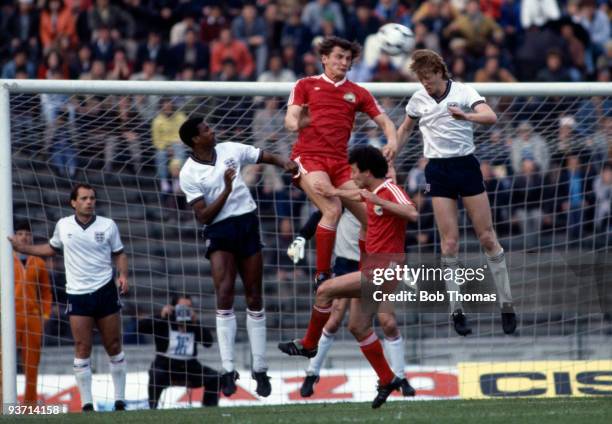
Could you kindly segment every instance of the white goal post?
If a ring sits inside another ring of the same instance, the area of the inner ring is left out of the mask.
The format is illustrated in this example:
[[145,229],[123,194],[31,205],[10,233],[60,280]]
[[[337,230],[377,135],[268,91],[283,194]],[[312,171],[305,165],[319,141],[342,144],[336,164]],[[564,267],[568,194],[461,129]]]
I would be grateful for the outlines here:
[[[106,95],[154,95],[197,96],[276,96],[286,99],[293,85],[292,83],[218,82],[167,82],[115,81],[29,80],[0,80],[0,252],[2,367],[2,386],[3,402],[9,404],[17,402],[16,383],[16,363],[14,277],[12,249],[7,237],[13,234],[11,134],[11,94],[35,94],[48,93]],[[589,97],[593,96],[612,97],[612,83],[513,83],[509,84],[487,83],[471,84],[481,95],[488,96],[527,97],[531,96],[554,97]],[[367,83],[362,85],[376,97],[388,96],[409,97],[421,86],[416,83]]]

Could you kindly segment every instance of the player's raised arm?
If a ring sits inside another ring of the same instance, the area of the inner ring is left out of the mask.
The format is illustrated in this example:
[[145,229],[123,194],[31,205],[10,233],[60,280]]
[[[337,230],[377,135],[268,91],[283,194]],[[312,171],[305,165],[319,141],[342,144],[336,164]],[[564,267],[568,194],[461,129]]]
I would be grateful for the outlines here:
[[381,113],[373,119],[374,121],[379,127],[383,132],[387,140],[387,144],[383,147],[382,151],[384,156],[387,161],[391,162],[395,157],[397,153],[398,149],[397,135],[396,128],[394,124],[391,120],[386,113]]
[[409,116],[406,116],[404,120],[398,129],[397,136],[398,152],[405,145],[407,141],[409,136],[412,132],[417,121]]
[[224,173],[224,188],[221,194],[209,205],[206,204],[203,198],[196,201],[191,205],[199,223],[207,225],[212,223],[215,218],[219,213],[225,204],[232,190],[232,183],[236,175],[236,170],[233,168],[227,168]]
[[272,153],[268,152],[262,150],[260,158],[259,163],[271,164],[284,169],[287,172],[293,175],[297,174],[299,169],[297,164],[294,161]]
[[11,242],[13,249],[17,252],[29,255],[44,257],[49,257],[53,256],[57,253],[49,243],[34,245],[30,245],[18,242],[15,236],[7,236],[8,240]]

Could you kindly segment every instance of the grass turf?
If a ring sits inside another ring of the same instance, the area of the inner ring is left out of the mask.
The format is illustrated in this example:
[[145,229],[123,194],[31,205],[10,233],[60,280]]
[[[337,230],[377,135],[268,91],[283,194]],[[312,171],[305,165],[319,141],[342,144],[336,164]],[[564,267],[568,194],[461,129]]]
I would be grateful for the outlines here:
[[[388,403],[378,410],[371,410],[369,403],[302,404],[298,405],[275,406],[232,407],[205,409],[198,408],[152,411],[148,410],[113,413],[65,414],[53,416],[22,416],[15,422],[24,423],[38,423],[42,421],[46,423],[119,423],[123,424],[150,423],[238,423],[242,424],[279,423],[295,424],[308,423],[345,423],[377,422],[384,423],[392,421],[414,423],[466,423],[473,424],[512,423],[525,423],[552,424],[569,423],[576,424],[587,423],[592,424],[612,422],[612,397],[606,398],[522,399],[425,401],[396,401]],[[6,415],[0,418],[0,422],[15,421],[15,417]]]

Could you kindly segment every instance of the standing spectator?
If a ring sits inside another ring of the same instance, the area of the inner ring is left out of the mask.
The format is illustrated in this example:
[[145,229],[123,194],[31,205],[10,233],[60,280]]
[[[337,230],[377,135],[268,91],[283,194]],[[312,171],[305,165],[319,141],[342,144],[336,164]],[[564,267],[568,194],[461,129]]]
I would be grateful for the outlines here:
[[185,32],[185,37],[184,41],[177,44],[171,51],[172,61],[172,65],[168,67],[169,74],[173,77],[182,67],[187,65],[192,67],[195,71],[195,79],[204,80],[209,74],[209,51],[207,47],[198,41],[197,35],[195,31],[188,28]]
[[222,65],[226,59],[231,59],[235,64],[237,71],[243,79],[248,80],[253,73],[254,69],[253,59],[245,43],[239,40],[234,39],[230,29],[225,28],[220,31],[219,40],[213,43],[212,48],[210,68],[211,76],[218,76],[222,69]]
[[512,140],[511,144],[512,166],[514,173],[519,173],[523,168],[523,163],[525,159],[532,160],[539,170],[544,173],[548,170],[551,157],[550,152],[545,140],[537,133],[533,131],[533,127],[527,121],[520,123],[517,129],[517,137]]
[[95,0],[95,6],[89,10],[88,22],[90,30],[94,31],[98,30],[102,27],[108,28],[114,41],[118,41],[123,38],[132,38],[134,33],[134,22],[131,15],[118,6],[111,5],[109,0]]
[[484,67],[477,70],[474,79],[475,82],[504,82],[509,83],[516,82],[515,78],[507,69],[500,67],[499,58],[498,56],[491,56],[486,59]]
[[179,128],[187,119],[186,115],[180,111],[175,111],[173,103],[170,98],[164,98],[161,103],[161,110],[157,116],[153,119],[152,126],[152,141],[156,150],[155,155],[155,160],[157,171],[157,177],[160,179],[161,189],[164,193],[170,193],[171,187],[168,178],[168,172],[169,156],[183,162],[185,155],[185,151],[179,137]]
[[601,171],[600,175],[597,176],[593,184],[593,189],[595,196],[595,228],[599,231],[604,233],[611,230],[612,224],[612,163],[608,162],[604,166]]
[[264,70],[266,66],[268,50],[266,41],[267,33],[267,27],[264,18],[257,15],[257,10],[253,4],[246,3],[243,7],[240,15],[234,19],[231,26],[232,34],[235,39],[240,40],[247,45],[251,54],[255,58],[256,66],[256,75],[260,75]]
[[40,37],[42,45],[45,51],[53,47],[57,47],[63,49],[76,45],[78,41],[76,33],[75,21],[69,8],[65,5],[63,0],[46,0],[44,9],[40,17]]
[[[13,255],[15,288],[16,343],[21,355],[21,362],[25,371],[25,391],[24,400],[25,404],[35,405],[38,399],[37,394],[37,381],[44,327],[44,323],[50,318],[53,300],[47,267],[43,259],[14,251]],[[15,223],[14,231],[16,243],[31,246],[33,242],[30,224],[25,221]]]
[[319,35],[322,31],[322,24],[324,19],[329,19],[333,20],[335,30],[342,36],[345,32],[345,23],[340,6],[336,3],[330,0],[312,0],[304,6],[301,17],[302,23],[307,26],[312,35]]

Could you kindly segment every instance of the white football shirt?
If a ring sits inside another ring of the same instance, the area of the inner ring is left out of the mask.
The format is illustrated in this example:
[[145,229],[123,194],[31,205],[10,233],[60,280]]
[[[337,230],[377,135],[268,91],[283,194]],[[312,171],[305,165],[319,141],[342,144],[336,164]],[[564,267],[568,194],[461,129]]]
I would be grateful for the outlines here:
[[342,257],[346,259],[357,261],[360,261],[359,240],[359,234],[361,225],[357,218],[347,209],[345,209],[338,223],[335,244],[334,253],[336,257]]
[[473,137],[473,124],[468,121],[453,118],[447,108],[451,106],[456,106],[467,112],[472,111],[476,105],[485,102],[485,98],[478,94],[475,89],[465,84],[449,80],[446,91],[441,98],[435,99],[428,94],[424,88],[417,91],[411,98],[406,107],[406,114],[413,119],[418,119],[419,127],[423,137],[424,149],[424,156],[428,158],[447,158],[465,156],[473,153],[475,149]]
[[116,223],[111,219],[95,215],[86,225],[79,222],[74,214],[60,219],[57,223],[52,237],[48,242],[56,251],[63,251],[66,279],[66,293],[71,294],[83,294],[92,293],[106,284],[113,279],[112,255],[120,254],[123,250],[123,246]]
[[179,178],[181,190],[185,193],[187,202],[192,205],[202,198],[207,206],[217,199],[225,188],[224,175],[226,169],[232,167],[236,169],[236,174],[233,184],[233,188],[224,205],[211,224],[218,222],[229,217],[242,215],[251,212],[256,209],[256,205],[241,175],[241,166],[257,163],[260,159],[262,152],[259,148],[232,142],[225,142],[215,145],[213,159],[209,162],[200,161],[192,155],[187,159],[180,172]]

